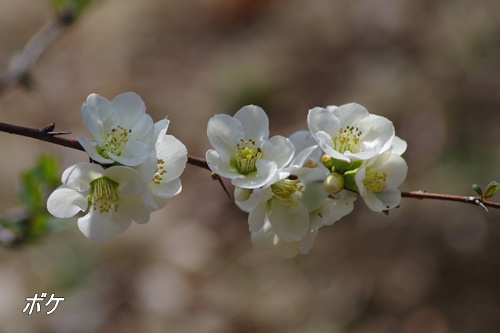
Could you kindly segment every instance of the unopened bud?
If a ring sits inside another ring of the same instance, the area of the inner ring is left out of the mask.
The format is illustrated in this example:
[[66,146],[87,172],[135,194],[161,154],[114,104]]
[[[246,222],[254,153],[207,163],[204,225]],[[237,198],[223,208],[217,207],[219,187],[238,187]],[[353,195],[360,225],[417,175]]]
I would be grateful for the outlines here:
[[321,157],[321,161],[324,166],[329,170],[331,171],[333,167],[333,158],[330,156],[326,154],[325,154]]
[[247,200],[253,192],[253,191],[254,190],[250,189],[243,188],[236,186],[234,190],[234,196],[235,200],[242,202]]
[[327,176],[324,180],[323,187],[326,192],[330,194],[335,194],[341,191],[344,187],[344,179],[342,175],[338,173],[334,172],[327,175]]

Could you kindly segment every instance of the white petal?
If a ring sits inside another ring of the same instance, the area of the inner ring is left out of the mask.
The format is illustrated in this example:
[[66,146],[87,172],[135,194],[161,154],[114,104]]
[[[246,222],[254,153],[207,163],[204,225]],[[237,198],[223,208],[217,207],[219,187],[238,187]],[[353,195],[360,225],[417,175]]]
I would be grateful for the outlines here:
[[160,182],[160,184],[155,184],[153,183],[151,184],[152,192],[154,196],[158,196],[164,198],[171,198],[177,195],[181,192],[182,188],[181,180],[178,178],[175,179],[169,182]]
[[315,145],[317,144],[315,140],[310,131],[302,130],[300,130],[296,132],[289,136],[289,139],[292,143],[295,148],[296,153],[300,152],[305,149]]
[[295,148],[289,139],[282,136],[274,136],[264,143],[261,148],[263,153],[263,159],[275,161],[278,169],[281,169],[287,165],[291,161],[293,157],[295,152]]
[[300,250],[300,242],[296,241],[292,242],[286,242],[280,239],[277,239],[275,243],[275,247],[279,255],[285,258],[292,258],[299,254]]
[[112,105],[107,99],[97,94],[90,94],[87,98],[85,103],[83,103],[81,112],[83,121],[95,139],[102,145],[102,138],[101,136],[107,134],[112,129],[116,127],[119,123],[119,117]]
[[109,168],[104,171],[104,175],[108,177],[113,180],[119,184],[118,190],[121,195],[128,196],[135,196],[147,205],[153,208],[157,208],[152,196],[149,192],[147,185],[136,171],[128,167],[122,166],[114,166]]
[[378,170],[387,174],[387,180],[385,189],[389,191],[397,188],[403,183],[406,178],[408,167],[404,159],[400,155],[394,154],[390,154],[388,159],[384,165],[378,167]]
[[87,138],[81,135],[80,135],[76,137],[78,141],[82,146],[91,159],[99,163],[104,164],[110,164],[114,163],[114,160],[106,158],[100,155],[97,151],[97,147],[98,143],[95,141]]
[[310,212],[314,211],[320,208],[324,200],[328,197],[328,193],[325,192],[323,188],[323,182],[314,182],[306,185],[304,192],[300,200],[304,205],[307,209]]
[[123,165],[128,166],[136,166],[144,162],[150,156],[151,152],[148,148],[147,144],[140,142],[136,140],[129,140],[124,146],[120,155],[108,152],[108,156],[115,161]]
[[256,232],[262,228],[263,227],[267,212],[267,202],[265,201],[260,201],[250,212],[248,218],[249,228],[250,232]]
[[78,212],[87,210],[88,202],[86,196],[72,189],[68,188],[63,185],[58,188],[51,194],[47,200],[47,210],[53,215],[60,218],[68,218],[76,215]]
[[344,198],[338,199],[333,199],[329,198],[325,199],[323,205],[315,216],[315,224],[320,223],[323,225],[331,225],[345,216],[349,214],[353,211],[354,207],[354,202],[356,199],[356,195],[348,194]]
[[132,221],[131,217],[124,216],[116,217],[117,213],[113,210],[107,213],[99,213],[99,211],[91,209],[89,213],[83,217],[78,219],[78,228],[88,238],[98,242],[104,241],[121,233],[128,229]]
[[121,219],[125,220],[130,218],[137,223],[142,224],[147,223],[150,218],[150,209],[140,200],[135,197],[123,197],[120,201],[120,207],[117,213],[117,219]]
[[296,206],[286,207],[276,200],[272,200],[273,203],[271,211],[269,215],[269,220],[277,236],[282,240],[287,242],[298,241],[305,237],[309,230],[309,214],[306,208],[300,203]]
[[90,183],[94,180],[102,176],[105,170],[100,165],[92,163],[83,162],[72,166],[66,169],[63,173],[62,178],[62,182],[68,187],[80,192],[88,191],[90,187]]
[[266,219],[266,221],[260,230],[251,233],[251,237],[252,245],[257,249],[263,250],[268,249],[272,249],[274,246],[274,240],[275,234],[270,223]]
[[176,178],[179,178],[186,166],[187,160],[187,150],[184,144],[173,136],[171,135],[165,135],[161,141],[156,144],[156,155],[158,159],[162,159],[164,162],[164,166],[167,171],[163,178],[167,182]]
[[403,140],[397,136],[395,136],[392,143],[392,151],[390,151],[394,154],[402,155],[406,150],[407,149],[407,145],[406,141]]
[[228,162],[230,158],[237,150],[237,145],[245,135],[242,125],[239,121],[228,115],[220,114],[212,117],[209,121],[207,127],[207,136],[212,146],[224,161]]
[[392,191],[372,192],[368,192],[366,196],[362,196],[367,206],[372,210],[376,212],[381,212],[385,210],[393,209],[399,205],[401,200],[401,193],[399,189],[396,189]]
[[208,165],[211,170],[220,176],[230,179],[243,178],[244,176],[239,174],[236,170],[231,167],[228,163],[221,158],[217,151],[211,149],[206,152],[206,160]]
[[315,107],[309,111],[307,118],[308,127],[313,137],[317,139],[317,132],[323,132],[327,133],[331,136],[336,136],[341,126],[339,119],[334,115],[332,111],[319,107]]
[[[349,103],[336,108],[332,112],[339,120],[341,124],[341,127],[346,128],[344,127],[349,126],[360,127],[356,125],[360,122],[360,121],[369,116],[369,113],[366,108],[356,103]],[[329,134],[335,134],[334,132]]]
[[245,133],[245,139],[252,139],[256,141],[257,146],[260,146],[263,142],[267,140],[269,136],[269,121],[267,115],[264,110],[257,106],[253,105],[249,105],[241,108],[233,117],[240,122]]
[[350,158],[347,157],[343,154],[334,149],[333,144],[332,138],[328,133],[321,131],[316,134],[318,135],[317,136],[318,144],[324,152],[333,158],[345,161],[350,162]]
[[144,102],[140,96],[133,92],[126,92],[115,97],[111,103],[120,116],[120,120],[132,123],[142,118],[142,117],[146,112],[146,106]]
[[256,164],[257,171],[249,174],[242,178],[232,178],[232,185],[238,186],[249,189],[253,189],[261,187],[269,183],[276,174],[278,170],[275,161],[268,161],[263,159],[259,159]]
[[[391,121],[383,117],[375,115],[370,115],[359,122],[357,126],[362,133],[360,137],[360,141],[362,144],[361,151],[367,151],[374,150],[378,153],[382,153],[386,151],[390,148],[395,135],[394,127]],[[364,158],[365,159],[372,157],[374,155]]]

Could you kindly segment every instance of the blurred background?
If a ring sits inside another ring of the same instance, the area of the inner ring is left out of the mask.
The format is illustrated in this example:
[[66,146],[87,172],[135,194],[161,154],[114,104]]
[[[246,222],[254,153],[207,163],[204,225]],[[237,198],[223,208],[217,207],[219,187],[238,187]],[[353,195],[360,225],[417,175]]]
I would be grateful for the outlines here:
[[[408,178],[402,189],[474,196],[471,186],[497,180],[500,160],[500,20],[500,2],[492,0],[463,1],[397,0],[332,1],[264,0],[94,0],[32,66],[30,89],[14,84],[0,94],[0,121],[39,129],[54,121],[57,129],[71,131],[70,139],[87,132],[80,118],[80,106],[88,94],[96,92],[110,99],[123,92],[134,91],[142,96],[155,122],[168,115],[171,122],[169,132],[186,144],[191,155],[203,157],[209,146],[205,133],[208,119],[216,113],[234,114],[242,105],[255,104],[264,108],[270,117],[271,134],[287,135],[305,128],[308,108],[357,102],[394,122],[397,134],[408,142]],[[500,332],[500,212],[456,203],[406,199],[388,216],[370,212],[359,198],[354,212],[331,227],[322,228],[310,253],[290,260],[279,257],[275,252],[255,251],[250,243],[246,215],[238,210],[207,171],[189,165],[182,177],[183,191],[145,225],[134,225],[125,233],[101,244],[88,240],[77,230],[75,218],[66,227],[31,244],[0,248],[0,332],[300,332],[367,333],[390,332]],[[55,154],[62,168],[87,159],[83,152],[0,132],[0,211],[18,206],[19,172],[33,166],[40,154]],[[6,71],[12,58],[55,13],[50,1],[0,0],[0,74]],[[65,298],[54,313],[22,314],[26,298],[42,292]]]

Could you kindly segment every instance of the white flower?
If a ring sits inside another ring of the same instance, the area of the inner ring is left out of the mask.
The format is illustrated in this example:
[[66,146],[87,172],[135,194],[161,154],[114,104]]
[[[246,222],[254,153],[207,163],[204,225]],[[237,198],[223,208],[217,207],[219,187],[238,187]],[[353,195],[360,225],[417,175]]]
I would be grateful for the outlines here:
[[81,232],[90,239],[97,241],[103,241],[125,231],[133,221],[143,224],[149,221],[151,209],[156,209],[156,205],[146,185],[140,175],[130,167],[120,166],[113,166],[106,169],[97,164],[85,163],[79,163],[65,170],[62,176],[62,185],[51,194],[47,201],[47,209],[53,215],[60,218],[69,218],[81,211],[86,214],[78,220],[78,226]]
[[387,151],[381,155],[376,156],[369,160],[363,162],[354,176],[356,185],[360,194],[369,208],[376,212],[380,212],[394,208],[400,204],[401,198],[401,193],[398,187],[402,184],[406,177],[408,168],[404,159],[400,156],[402,152],[401,150],[403,143],[406,148],[406,143],[399,139],[399,144],[395,149],[396,153],[392,153],[392,150]]
[[154,198],[158,208],[165,206],[169,199],[177,195],[181,192],[182,188],[180,177],[186,166],[187,160],[187,149],[183,143],[173,136],[166,134],[170,120],[165,119],[155,123],[153,136],[156,141],[154,151],[144,163],[135,168],[149,186],[150,191]]
[[383,117],[371,114],[361,105],[354,103],[350,103],[338,107],[334,106],[330,106],[325,109],[317,107],[310,110],[307,119],[309,129],[323,151],[330,156],[335,159],[349,162],[359,160],[366,160],[384,152],[390,148],[395,135],[395,131],[392,122]]
[[282,256],[286,258],[292,258],[299,254],[307,254],[314,243],[314,240],[318,233],[318,228],[309,231],[305,237],[298,241],[287,242],[280,239],[276,234],[269,220],[266,220],[264,224],[260,230],[251,233],[251,239],[253,246],[257,249],[274,249]]
[[288,242],[279,238],[268,218],[266,218],[261,229],[251,233],[252,244],[258,249],[275,249],[282,257],[291,258],[299,254],[307,254],[311,248],[318,233],[320,228],[325,225],[330,225],[352,212],[356,195],[346,193],[345,196],[339,199],[326,198],[322,202],[320,207],[310,213],[309,230],[302,239],[295,241]]
[[81,113],[84,122],[93,138],[89,139],[81,135],[76,137],[92,160],[102,164],[112,164],[116,162],[129,166],[136,166],[142,163],[148,158],[150,151],[154,149],[154,142],[152,137],[153,127],[153,119],[145,113],[146,108],[144,102],[137,94],[130,92],[116,96],[111,102],[97,94],[90,94],[82,106]]
[[209,120],[207,130],[208,139],[214,148],[207,151],[206,160],[211,170],[221,176],[231,179],[233,185],[251,189],[261,187],[267,183],[284,167],[289,163],[293,156],[294,150],[292,143],[288,139],[281,136],[275,136],[269,139],[269,124],[267,115],[262,109],[256,106],[244,106],[233,117],[224,114],[216,115]]

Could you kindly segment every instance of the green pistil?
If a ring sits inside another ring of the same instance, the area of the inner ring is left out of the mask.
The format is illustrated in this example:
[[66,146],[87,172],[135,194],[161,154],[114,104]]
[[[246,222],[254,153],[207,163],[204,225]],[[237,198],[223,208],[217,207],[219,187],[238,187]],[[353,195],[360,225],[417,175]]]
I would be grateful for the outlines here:
[[100,178],[96,179],[90,183],[90,191],[87,197],[89,205],[93,205],[93,209],[95,210],[99,209],[99,213],[108,213],[113,207],[116,213],[119,207],[119,194],[118,190],[119,184],[116,182],[105,176]]
[[359,146],[360,136],[362,135],[361,131],[357,128],[350,126],[345,127],[347,128],[340,128],[338,132],[338,136],[332,139],[333,145],[335,150],[343,154],[344,152],[349,151],[352,153],[356,153],[359,152]]
[[108,153],[112,153],[118,156],[120,156],[124,146],[128,140],[128,136],[131,132],[131,129],[128,130],[120,125],[118,127],[113,129],[108,133],[104,139],[104,145],[97,147],[97,152],[102,156],[106,158],[110,158],[109,157]]
[[256,161],[262,157],[262,153],[261,148],[257,147],[254,140],[245,140],[241,139],[237,146],[237,151],[234,156],[230,160],[230,164],[233,168],[237,169],[240,174],[245,175],[256,171]]
[[363,183],[368,191],[375,192],[379,192],[381,191],[386,187],[387,175],[385,172],[379,172],[378,170],[370,168],[367,168],[365,176]]
[[296,206],[299,203],[293,197],[296,192],[304,193],[304,189],[302,185],[299,186],[300,180],[296,179],[283,179],[271,185],[271,189],[274,195],[274,198],[280,201],[284,205],[288,207],[292,205]]
[[155,184],[160,184],[163,179],[163,175],[167,172],[165,168],[164,167],[165,162],[161,159],[158,159],[157,166],[152,181]]

